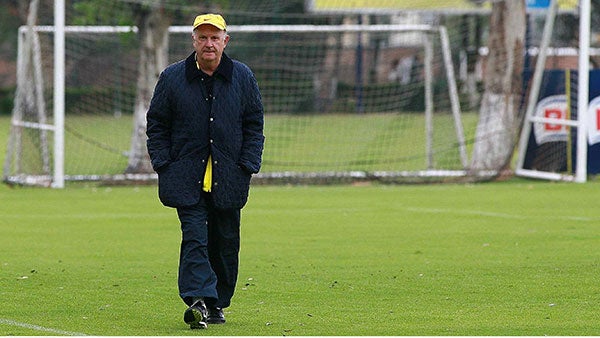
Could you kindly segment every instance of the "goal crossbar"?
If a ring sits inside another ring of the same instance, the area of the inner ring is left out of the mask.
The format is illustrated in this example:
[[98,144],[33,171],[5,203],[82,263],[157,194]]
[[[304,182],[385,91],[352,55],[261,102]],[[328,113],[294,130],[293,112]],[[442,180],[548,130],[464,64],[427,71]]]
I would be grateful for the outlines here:
[[[294,32],[298,33],[319,32],[387,32],[391,31],[398,32],[438,32],[441,26],[423,25],[389,25],[383,24],[381,25],[232,25],[227,27],[228,32]],[[69,25],[64,28],[65,33],[125,33],[132,32],[137,33],[139,29],[135,26],[79,26]],[[167,30],[171,33],[190,33],[190,26],[170,26]],[[51,25],[32,26],[34,31],[41,32],[54,32],[55,27]],[[20,26],[20,32],[23,33],[28,29],[28,26]]]

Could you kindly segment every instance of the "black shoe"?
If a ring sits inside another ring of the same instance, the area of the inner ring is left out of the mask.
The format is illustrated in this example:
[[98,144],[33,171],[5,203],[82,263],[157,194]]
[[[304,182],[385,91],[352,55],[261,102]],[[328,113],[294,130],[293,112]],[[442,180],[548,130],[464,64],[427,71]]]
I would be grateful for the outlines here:
[[184,313],[184,319],[185,323],[189,324],[191,329],[203,329],[207,328],[207,318],[208,312],[205,304],[202,299],[197,299]]
[[209,307],[208,310],[207,324],[224,324],[226,320],[222,309],[221,308],[213,307]]

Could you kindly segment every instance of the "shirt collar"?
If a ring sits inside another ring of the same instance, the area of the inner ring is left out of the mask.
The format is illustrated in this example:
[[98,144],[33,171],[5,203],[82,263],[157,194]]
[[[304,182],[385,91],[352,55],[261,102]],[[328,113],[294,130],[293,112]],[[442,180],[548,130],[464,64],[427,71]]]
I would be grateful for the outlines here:
[[[221,61],[215,72],[213,76],[217,75],[221,77],[230,82],[232,81],[233,65],[233,61],[223,52],[221,59]],[[196,78],[202,76],[202,72],[198,68],[196,62],[195,56],[196,52],[192,52],[185,60],[185,67],[186,79],[190,82]]]

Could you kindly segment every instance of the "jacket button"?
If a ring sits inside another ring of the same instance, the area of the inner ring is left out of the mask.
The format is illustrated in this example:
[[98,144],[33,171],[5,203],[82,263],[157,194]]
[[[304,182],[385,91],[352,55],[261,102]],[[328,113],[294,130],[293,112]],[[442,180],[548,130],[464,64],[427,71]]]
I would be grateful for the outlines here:
[[218,161],[216,159],[213,163],[216,165],[217,163],[218,165]]
[[211,143],[213,143],[213,140],[211,139],[208,141]]
[[210,120],[211,122],[214,121],[214,118],[211,117]]
[[218,182],[214,182],[214,186],[217,186],[218,184]]

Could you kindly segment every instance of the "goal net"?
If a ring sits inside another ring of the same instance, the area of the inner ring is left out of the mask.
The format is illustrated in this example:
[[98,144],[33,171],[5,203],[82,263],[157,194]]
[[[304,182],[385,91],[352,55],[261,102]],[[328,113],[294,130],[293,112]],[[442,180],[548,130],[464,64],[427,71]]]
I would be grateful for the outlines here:
[[[467,151],[465,142],[474,132],[478,117],[473,113],[461,113],[448,38],[444,26],[408,25],[266,26],[229,26],[228,31],[231,37],[225,53],[251,66],[258,80],[264,103],[266,141],[261,172],[255,179],[289,182],[374,179],[387,180],[439,180],[467,176]],[[131,179],[132,175],[125,175],[132,132],[139,44],[134,27],[82,26],[66,26],[65,61],[64,177],[66,181]],[[17,184],[51,185],[53,168],[52,117],[53,26],[36,26],[20,29],[19,60],[19,79],[21,95],[17,95],[4,171],[4,181]],[[189,27],[175,26],[169,29],[169,61],[174,62],[188,56],[192,49]],[[133,179],[155,179],[154,175],[136,175]]]

